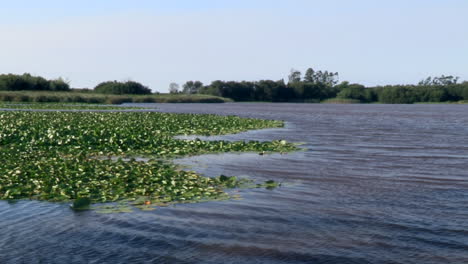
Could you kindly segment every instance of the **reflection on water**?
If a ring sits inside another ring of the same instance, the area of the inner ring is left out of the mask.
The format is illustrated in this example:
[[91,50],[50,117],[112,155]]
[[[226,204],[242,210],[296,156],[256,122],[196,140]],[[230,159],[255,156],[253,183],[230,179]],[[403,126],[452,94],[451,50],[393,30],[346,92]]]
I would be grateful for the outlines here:
[[202,113],[210,113],[285,120],[288,125],[283,129],[269,129],[219,137],[228,140],[268,140],[285,139],[292,142],[303,142],[304,151],[280,155],[236,154],[208,155],[176,160],[208,176],[239,175],[259,181],[272,180],[286,183],[283,187],[273,190],[260,189],[240,190],[241,200],[178,205],[147,212],[138,212],[127,214],[99,214],[95,212],[73,213],[66,204],[32,201],[0,202],[0,263],[468,263],[468,171],[468,106],[452,105],[321,105],[295,104],[226,104],[214,105],[186,104],[158,105],[158,111]]

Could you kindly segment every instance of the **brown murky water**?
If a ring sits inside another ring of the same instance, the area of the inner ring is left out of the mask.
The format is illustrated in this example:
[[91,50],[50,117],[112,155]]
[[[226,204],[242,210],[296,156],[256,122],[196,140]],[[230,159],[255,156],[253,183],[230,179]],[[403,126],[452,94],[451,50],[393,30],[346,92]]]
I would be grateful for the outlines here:
[[243,200],[180,205],[149,212],[104,215],[93,212],[74,213],[64,204],[30,201],[11,203],[0,201],[0,263],[468,263],[468,105],[326,105],[304,104],[166,104],[157,106],[159,111],[221,114],[285,120],[287,125],[285,129],[270,129],[212,138],[234,140],[263,140],[284,139],[294,142],[302,142],[306,150],[285,155],[231,154],[198,156],[177,161],[209,176],[217,176],[221,174],[246,176],[257,181],[274,180],[284,182],[283,187],[273,190],[257,189],[240,191]]

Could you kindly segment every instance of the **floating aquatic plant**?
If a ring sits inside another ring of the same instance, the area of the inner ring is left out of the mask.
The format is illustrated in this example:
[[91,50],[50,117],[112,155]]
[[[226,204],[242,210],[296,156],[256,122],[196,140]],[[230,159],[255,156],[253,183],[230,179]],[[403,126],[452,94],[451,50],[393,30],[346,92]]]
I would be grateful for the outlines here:
[[[169,158],[207,153],[240,151],[261,152],[286,152],[296,149],[294,145],[285,141],[261,142],[255,141],[243,142],[188,140],[175,139],[174,136],[183,134],[216,135],[241,132],[247,130],[283,126],[283,122],[268,120],[250,119],[231,116],[130,112],[40,112],[0,111],[0,199],[20,199],[24,198],[53,201],[74,201],[73,207],[79,209],[86,206],[85,200],[91,203],[113,202],[127,200],[144,210],[149,210],[154,206],[179,202],[196,202],[208,200],[220,200],[230,198],[224,191],[225,188],[236,188],[246,183],[244,180],[222,175],[217,178],[204,177],[194,172],[185,170],[166,160]],[[123,156],[151,156],[150,161],[127,160]],[[121,157],[115,159],[101,157]],[[272,188],[274,183],[266,183]],[[150,201],[150,205],[143,202]]]
[[89,197],[81,197],[83,198],[79,198],[75,199],[71,207],[75,210],[85,210],[89,209],[92,201],[91,200]]

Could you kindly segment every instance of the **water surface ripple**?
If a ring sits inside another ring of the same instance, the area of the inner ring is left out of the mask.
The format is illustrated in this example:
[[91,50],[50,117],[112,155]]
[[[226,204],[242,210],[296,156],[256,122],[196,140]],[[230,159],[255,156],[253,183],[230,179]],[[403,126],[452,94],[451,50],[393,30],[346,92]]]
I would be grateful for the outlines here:
[[282,155],[234,154],[208,155],[177,160],[208,176],[227,175],[242,175],[258,181],[273,180],[285,182],[284,187],[274,190],[240,190],[241,200],[180,205],[160,209],[150,212],[138,212],[123,214],[99,214],[95,212],[72,212],[67,204],[32,201],[0,202],[0,263],[248,263],[468,263],[468,105],[326,105],[304,104],[234,104],[157,104],[157,111],[192,113],[212,113],[250,117],[285,120],[287,125],[285,129],[269,129],[213,138],[232,140],[265,140],[284,139],[294,142],[303,142],[304,151]]

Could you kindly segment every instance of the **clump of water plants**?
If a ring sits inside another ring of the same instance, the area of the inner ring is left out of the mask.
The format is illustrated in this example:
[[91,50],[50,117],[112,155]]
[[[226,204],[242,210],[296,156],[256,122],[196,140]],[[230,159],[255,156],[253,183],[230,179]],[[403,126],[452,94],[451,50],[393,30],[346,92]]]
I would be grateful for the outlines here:
[[266,189],[271,190],[277,188],[281,186],[281,183],[271,180],[268,180],[267,182],[266,180],[264,184],[260,184],[256,186],[260,188],[262,187],[265,187]]
[[[284,141],[262,142],[255,141],[245,142],[186,140],[175,139],[175,135],[216,135],[240,132],[247,130],[283,126],[283,122],[268,120],[250,119],[231,116],[157,113],[141,112],[40,112],[0,111],[0,199],[32,199],[52,201],[72,201],[74,209],[86,209],[89,204],[95,203],[124,201],[148,210],[151,206],[182,202],[197,202],[207,200],[221,200],[229,197],[223,190],[227,188],[236,188],[244,184],[244,180],[222,175],[216,178],[204,177],[192,171],[186,171],[169,161],[169,158],[206,153],[241,151],[260,152],[288,152],[296,149],[295,145]],[[145,162],[132,159],[122,159],[126,156],[147,156],[153,158]],[[119,157],[114,159],[106,157]]]
[[88,197],[81,197],[83,198],[78,198],[74,200],[73,204],[70,206],[75,210],[85,210],[89,209],[92,202],[90,198]]

